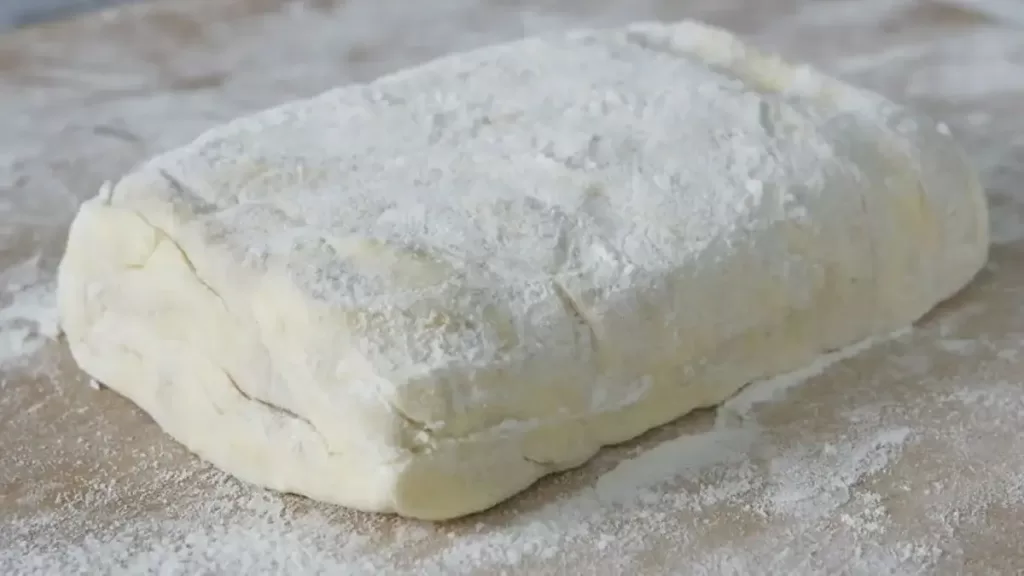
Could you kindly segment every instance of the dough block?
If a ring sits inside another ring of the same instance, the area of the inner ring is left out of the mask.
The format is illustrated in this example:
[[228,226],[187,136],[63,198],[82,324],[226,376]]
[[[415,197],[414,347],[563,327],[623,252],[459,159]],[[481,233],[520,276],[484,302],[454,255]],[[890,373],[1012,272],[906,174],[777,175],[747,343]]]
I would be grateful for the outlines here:
[[798,369],[822,353],[905,327],[968,283],[987,260],[987,205],[977,178],[945,127],[882,97],[750,48],[727,32],[694,21],[548,35],[447,57],[364,84],[347,86],[228,123],[143,164],[80,208],[58,273],[60,318],[74,358],[86,372],[146,410],[164,430],[202,458],[248,482],[354,508],[441,520],[489,508],[547,474],[583,464],[605,445],[622,442],[694,410],[721,402],[751,381]]

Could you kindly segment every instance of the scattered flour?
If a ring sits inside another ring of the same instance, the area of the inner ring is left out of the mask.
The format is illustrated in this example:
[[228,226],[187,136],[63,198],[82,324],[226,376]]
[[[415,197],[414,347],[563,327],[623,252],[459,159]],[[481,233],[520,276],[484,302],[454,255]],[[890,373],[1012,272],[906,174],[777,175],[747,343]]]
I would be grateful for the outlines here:
[[921,65],[906,79],[905,89],[908,96],[933,97],[937,95],[954,100],[965,100],[991,97],[1000,94],[1010,94],[1024,90],[1024,52],[1019,41],[1020,30],[1010,28],[1001,30],[986,30],[949,38],[927,52],[920,54]]
[[995,211],[990,215],[991,225],[991,239],[993,244],[1000,245],[1005,245],[1012,244],[1024,239],[1024,211],[1002,210],[1004,211]]
[[889,339],[897,339],[912,333],[912,326],[881,338],[869,338],[848,347],[823,355],[807,366],[796,371],[775,377],[745,388],[722,405],[719,411],[733,414],[742,418],[747,417],[755,405],[781,398],[786,390],[820,374],[835,363],[855,356],[875,345]]
[[[894,88],[889,93],[914,98],[930,99],[939,98],[950,101],[984,101],[1000,95],[1011,95],[1024,90],[1024,48],[1020,40],[1021,29],[1016,26],[982,28],[938,39],[930,38],[924,41],[903,40],[867,47],[865,51],[840,57],[833,67],[845,75],[866,78],[870,83],[879,82]],[[967,119],[970,125],[978,126],[986,124],[992,119],[986,112],[972,112]]]
[[946,339],[938,341],[939,347],[947,352],[955,354],[966,355],[971,353],[976,349],[979,344],[976,340],[964,339]]
[[55,289],[53,283],[45,279],[45,275],[39,266],[39,257],[36,256],[0,272],[0,369],[26,361],[48,341],[56,338],[60,334],[55,303]]

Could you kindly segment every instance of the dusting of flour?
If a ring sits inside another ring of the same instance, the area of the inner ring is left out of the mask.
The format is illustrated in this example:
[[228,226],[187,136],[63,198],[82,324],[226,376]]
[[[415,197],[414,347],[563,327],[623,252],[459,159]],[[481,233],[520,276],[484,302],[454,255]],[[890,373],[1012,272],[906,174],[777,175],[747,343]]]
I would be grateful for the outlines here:
[[39,256],[35,256],[0,272],[0,372],[6,367],[23,363],[42,347],[47,341],[55,339],[59,333],[58,320],[55,305],[54,284],[46,279],[46,273],[39,269]]

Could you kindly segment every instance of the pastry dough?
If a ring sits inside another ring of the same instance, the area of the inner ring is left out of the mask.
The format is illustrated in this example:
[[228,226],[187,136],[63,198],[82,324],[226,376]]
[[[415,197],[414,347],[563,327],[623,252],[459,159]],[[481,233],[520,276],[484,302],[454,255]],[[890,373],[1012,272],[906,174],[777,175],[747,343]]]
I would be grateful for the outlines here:
[[944,127],[876,95],[750,49],[729,33],[692,21],[537,37],[444,58],[361,85],[348,86],[231,122],[142,165],[80,207],[59,272],[59,313],[72,353],[83,369],[148,412],[164,430],[206,460],[251,483],[364,510],[443,520],[491,507],[547,474],[582,464],[604,445],[621,442],[693,410],[721,402],[748,382],[799,368],[822,353],[905,327],[966,284],[985,263],[988,248],[987,207],[977,178]]

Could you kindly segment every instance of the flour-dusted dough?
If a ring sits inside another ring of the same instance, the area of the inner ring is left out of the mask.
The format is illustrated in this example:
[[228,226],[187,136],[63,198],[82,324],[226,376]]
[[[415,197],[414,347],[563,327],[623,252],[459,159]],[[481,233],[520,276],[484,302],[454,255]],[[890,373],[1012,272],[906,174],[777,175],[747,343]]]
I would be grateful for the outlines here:
[[535,38],[446,58],[363,85],[346,87],[230,123],[148,162],[84,205],[73,224],[59,279],[60,313],[74,357],[88,373],[140,405],[169,433],[204,458],[249,482],[361,509],[441,520],[488,508],[549,473],[582,464],[600,448],[727,398],[747,382],[798,368],[821,353],[906,326],[966,284],[987,260],[987,208],[979,183],[945,128],[870,93],[756,52],[721,30],[685,21]]

